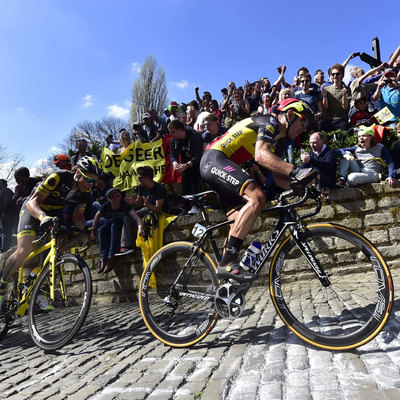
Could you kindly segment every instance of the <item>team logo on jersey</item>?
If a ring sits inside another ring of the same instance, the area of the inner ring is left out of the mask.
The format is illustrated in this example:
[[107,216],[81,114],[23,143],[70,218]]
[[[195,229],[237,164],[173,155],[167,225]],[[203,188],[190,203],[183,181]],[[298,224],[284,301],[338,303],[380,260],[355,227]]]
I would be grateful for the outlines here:
[[205,163],[203,167],[203,171],[205,172],[210,169],[210,168],[212,164],[212,162],[208,162],[206,163]]
[[275,128],[274,127],[273,125],[269,124],[266,126],[266,128],[269,132],[274,133]]

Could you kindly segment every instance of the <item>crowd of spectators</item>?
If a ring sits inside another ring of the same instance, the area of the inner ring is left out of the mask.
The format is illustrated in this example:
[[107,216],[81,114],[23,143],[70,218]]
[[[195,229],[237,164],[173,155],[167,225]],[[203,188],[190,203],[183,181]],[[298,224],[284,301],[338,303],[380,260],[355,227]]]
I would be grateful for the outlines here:
[[[273,114],[279,102],[290,97],[305,101],[314,112],[315,118],[309,126],[307,133],[301,140],[291,143],[287,152],[287,161],[313,167],[320,171],[321,184],[325,192],[337,187],[377,182],[384,178],[389,185],[395,186],[400,175],[400,99],[399,90],[400,68],[400,45],[389,61],[365,72],[360,66],[350,68],[351,79],[346,85],[343,80],[347,62],[356,57],[356,53],[351,54],[345,62],[332,65],[327,72],[327,81],[323,69],[316,70],[313,76],[306,67],[299,68],[292,84],[285,80],[286,65],[277,67],[277,78],[273,84],[266,76],[252,83],[246,80],[243,86],[237,86],[234,81],[229,81],[221,91],[221,98],[215,98],[208,90],[200,95],[199,88],[195,88],[195,99],[187,104],[171,101],[161,117],[156,110],[149,110],[130,128],[120,130],[118,139],[109,134],[105,145],[116,154],[120,154],[134,141],[153,142],[168,135],[172,136],[170,143],[170,155],[172,167],[176,173],[181,174],[180,194],[184,195],[199,192],[204,187],[200,177],[199,165],[204,149],[239,121],[260,114]],[[102,261],[100,272],[108,272],[114,268],[114,257],[131,253],[134,247],[137,228],[143,229],[140,221],[146,213],[173,212],[180,215],[198,212],[183,200],[177,210],[169,207],[168,197],[175,194],[173,185],[167,187],[154,181],[151,166],[137,169],[140,185],[135,189],[136,195],[124,197],[124,193],[112,187],[113,177],[106,174],[101,176],[92,194],[92,203],[84,213],[88,222],[98,232]],[[7,182],[0,179],[0,212],[2,227],[1,251],[5,251],[10,245],[10,226],[16,218],[20,206],[38,181],[30,177],[28,168],[20,168],[14,173],[17,184],[14,194],[7,186]],[[57,155],[54,162],[56,168],[72,170],[80,158],[86,155],[94,156],[88,151],[88,142],[84,139],[79,139],[76,144],[76,151],[70,158],[66,155]],[[335,135],[354,135],[352,146],[341,148],[326,145],[326,138],[332,131]],[[250,174],[261,186],[265,185],[265,171],[253,161],[244,166]],[[386,128],[397,132],[398,139],[387,149],[381,142]],[[384,121],[373,116],[385,107],[389,110]],[[66,207],[65,211],[66,217],[74,211]]]

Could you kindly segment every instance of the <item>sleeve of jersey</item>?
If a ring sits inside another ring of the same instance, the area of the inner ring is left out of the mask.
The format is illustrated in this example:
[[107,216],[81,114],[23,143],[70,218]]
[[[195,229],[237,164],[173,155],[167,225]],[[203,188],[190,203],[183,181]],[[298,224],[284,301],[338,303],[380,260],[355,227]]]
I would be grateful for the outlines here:
[[77,204],[77,207],[85,209],[87,205],[90,201],[90,196],[91,198],[90,192],[87,192],[83,194],[81,198]]
[[276,132],[276,128],[273,124],[267,123],[268,124],[259,127],[258,130],[257,141],[265,141],[263,142],[273,143]]
[[45,179],[43,183],[39,185],[36,191],[43,195],[47,197],[51,192],[55,190],[55,189],[58,185],[60,181],[60,176],[56,173],[52,173]]

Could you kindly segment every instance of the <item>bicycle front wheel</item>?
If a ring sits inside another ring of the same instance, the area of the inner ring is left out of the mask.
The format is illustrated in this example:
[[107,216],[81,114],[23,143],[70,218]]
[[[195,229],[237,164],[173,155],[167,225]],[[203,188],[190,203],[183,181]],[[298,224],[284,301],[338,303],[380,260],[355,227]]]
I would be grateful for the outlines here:
[[347,350],[363,345],[375,337],[381,330],[389,317],[393,300],[393,285],[390,271],[377,249],[363,236],[345,227],[335,224],[318,224],[307,227],[305,236],[307,243],[328,277],[331,284],[324,287],[291,236],[285,239],[276,252],[270,267],[270,290],[275,308],[286,325],[301,339],[317,347],[333,350]]
[[176,347],[183,347],[190,346],[200,341],[209,333],[216,323],[218,315],[214,307],[214,292],[218,285],[218,281],[215,270],[215,265],[210,256],[201,249],[194,252],[192,243],[186,242],[177,242],[165,246],[152,256],[142,275],[140,286],[140,307],[143,318],[148,328],[155,337],[165,344]]
[[16,291],[17,289],[18,279],[16,275],[14,275],[10,284],[14,287],[10,292],[5,294],[0,303],[0,341],[5,337],[9,330],[10,326],[14,321],[16,317],[16,312],[18,308]]
[[0,304],[0,341],[5,337],[9,329],[10,323],[10,318],[9,316],[12,311],[10,309],[10,304],[9,300],[8,295],[5,295],[2,302]]
[[28,321],[30,333],[33,340],[39,347],[45,350],[56,350],[62,347],[72,340],[83,324],[89,311],[92,294],[92,280],[89,268],[83,261],[72,255],[64,255],[56,263],[54,282],[54,299],[51,294],[51,271],[48,264],[38,278],[33,290],[29,308],[29,317]]

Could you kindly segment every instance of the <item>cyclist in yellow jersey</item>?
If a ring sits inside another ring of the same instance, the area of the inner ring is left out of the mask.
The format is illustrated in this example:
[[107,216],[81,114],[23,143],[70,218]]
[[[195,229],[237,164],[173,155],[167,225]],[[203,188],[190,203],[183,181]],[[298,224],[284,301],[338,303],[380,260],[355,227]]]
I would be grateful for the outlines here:
[[33,249],[32,243],[36,236],[37,230],[40,227],[45,230],[52,224],[53,217],[58,216],[61,220],[64,206],[72,201],[77,205],[72,217],[74,225],[80,229],[84,230],[86,223],[84,216],[84,211],[89,195],[92,186],[97,180],[102,171],[98,162],[93,157],[85,156],[80,159],[77,163],[77,168],[76,172],[64,171],[58,171],[47,176],[43,182],[39,183],[21,207],[20,217],[18,225],[17,248],[15,252],[9,256],[5,264],[0,283],[0,304],[5,293],[8,282],[21,265],[25,259]]
[[200,164],[201,177],[218,193],[220,202],[228,217],[234,219],[222,259],[217,271],[218,276],[222,279],[233,279],[239,282],[252,281],[255,276],[241,268],[238,261],[239,251],[244,239],[252,227],[265,205],[267,199],[265,193],[240,165],[253,158],[260,165],[266,168],[274,174],[275,185],[287,190],[291,178],[306,184],[315,179],[316,171],[311,168],[302,169],[292,165],[282,159],[290,139],[294,139],[307,129],[314,116],[312,111],[307,104],[299,100],[291,98],[281,101],[277,108],[277,119],[271,115],[257,115],[241,121],[228,130],[225,134],[214,141],[207,147]]

